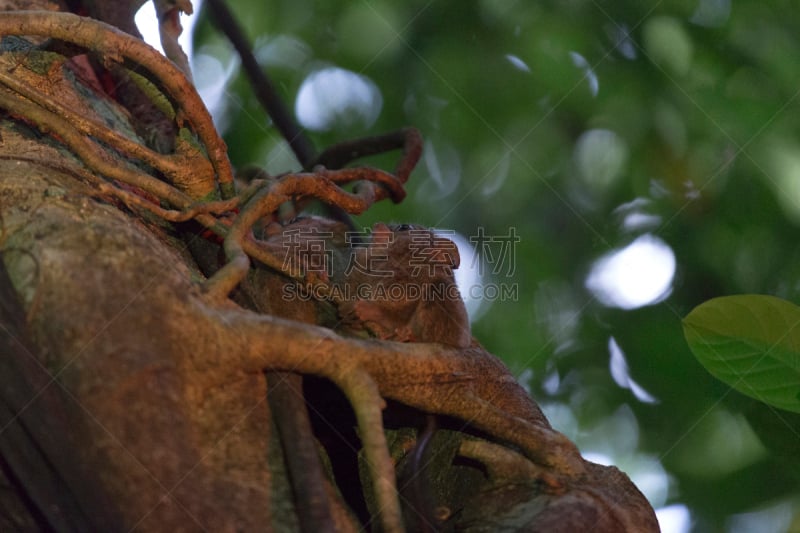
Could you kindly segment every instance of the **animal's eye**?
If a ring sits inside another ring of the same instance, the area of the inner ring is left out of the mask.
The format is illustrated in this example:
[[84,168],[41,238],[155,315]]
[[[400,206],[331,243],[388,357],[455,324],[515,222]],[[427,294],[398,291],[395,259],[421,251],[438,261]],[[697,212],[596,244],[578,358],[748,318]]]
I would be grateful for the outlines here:
[[396,228],[397,231],[409,231],[415,228],[410,224],[398,224]]

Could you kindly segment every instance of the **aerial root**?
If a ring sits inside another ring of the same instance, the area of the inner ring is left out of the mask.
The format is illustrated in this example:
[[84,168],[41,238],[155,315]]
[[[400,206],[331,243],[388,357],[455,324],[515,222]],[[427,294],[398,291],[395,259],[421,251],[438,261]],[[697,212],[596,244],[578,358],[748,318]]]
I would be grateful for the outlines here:
[[384,531],[400,533],[404,531],[402,516],[396,484],[394,467],[389,452],[383,426],[382,410],[386,405],[379,392],[377,384],[367,372],[358,367],[337,372],[333,380],[344,392],[355,412],[364,455],[367,464],[375,495],[378,517]]
[[[233,171],[227,156],[227,147],[215,129],[211,116],[193,85],[175,65],[146,43],[103,22],[69,13],[42,11],[5,12],[0,19],[0,35],[33,35],[59,39],[101,54],[105,58],[121,62],[127,61],[143,67],[158,87],[163,88],[173,101],[179,105],[178,116],[183,117],[197,134],[205,149],[218,180],[219,187],[224,199],[231,198],[235,192],[233,186]],[[214,175],[206,179],[202,194],[189,196],[201,197],[214,189]],[[190,169],[183,175],[195,177]],[[47,105],[55,105],[51,100]]]
[[[227,263],[206,282],[205,290],[216,298],[223,299],[245,278],[250,267],[250,256],[278,271],[284,271],[283,261],[251,237],[251,228],[262,218],[273,214],[284,203],[295,198],[312,197],[339,207],[352,214],[360,214],[387,194],[378,184],[386,185],[391,182],[395,195],[403,190],[396,178],[386,172],[369,168],[355,168],[334,171],[321,169],[313,173],[286,174],[275,180],[267,181],[246,203],[228,231],[223,244]],[[324,294],[327,286],[321,280],[307,280]],[[357,186],[354,192],[346,191],[337,185],[356,181]],[[302,279],[302,273],[284,272],[292,277]]]

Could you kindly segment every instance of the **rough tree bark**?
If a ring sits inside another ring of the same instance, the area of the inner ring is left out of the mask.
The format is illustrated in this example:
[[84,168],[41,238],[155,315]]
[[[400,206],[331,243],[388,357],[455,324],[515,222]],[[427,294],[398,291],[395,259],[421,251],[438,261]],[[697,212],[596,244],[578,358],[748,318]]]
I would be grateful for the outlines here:
[[[192,97],[176,70],[168,73],[122,41],[79,37],[100,27],[75,19],[31,14],[0,16],[0,31],[5,35],[58,35],[58,42],[5,40],[0,55],[0,295],[0,484],[0,530],[113,531],[287,531],[308,529],[307,513],[329,532],[361,529],[410,530],[658,531],[653,510],[624,473],[584,461],[572,443],[555,431],[501,363],[476,342],[461,350],[434,343],[404,343],[346,337],[329,329],[248,309],[244,299],[227,299],[228,281],[210,287],[185,238],[216,252],[221,249],[202,227],[222,236],[237,233],[230,221],[292,197],[317,194],[354,212],[391,193],[397,175],[368,170],[288,176],[254,194],[251,204],[231,192],[225,157],[201,113],[185,102]],[[99,71],[136,80],[147,98],[164,100],[170,127],[160,128],[149,152],[129,108],[97,81]],[[281,384],[268,380],[264,371],[294,372],[307,377],[304,391],[293,392],[310,403],[311,419],[295,449],[277,434],[286,407],[266,399]],[[288,282],[252,239],[225,240],[230,268]],[[309,453],[321,459],[321,471],[301,480],[286,471]],[[421,429],[427,414],[437,415],[440,428],[434,435]],[[356,177],[358,195],[342,192],[336,182]],[[299,308],[281,313],[301,319],[307,312]],[[135,76],[114,69],[141,67]],[[258,257],[262,264],[251,265],[246,256]]]

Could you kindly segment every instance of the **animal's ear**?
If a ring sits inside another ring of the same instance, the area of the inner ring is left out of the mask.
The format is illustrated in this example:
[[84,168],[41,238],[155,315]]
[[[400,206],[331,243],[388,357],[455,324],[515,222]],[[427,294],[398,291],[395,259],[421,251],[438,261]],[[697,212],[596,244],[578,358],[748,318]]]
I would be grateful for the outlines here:
[[391,229],[385,224],[379,222],[373,225],[371,233],[371,243],[374,245],[387,245],[391,243],[394,235]]

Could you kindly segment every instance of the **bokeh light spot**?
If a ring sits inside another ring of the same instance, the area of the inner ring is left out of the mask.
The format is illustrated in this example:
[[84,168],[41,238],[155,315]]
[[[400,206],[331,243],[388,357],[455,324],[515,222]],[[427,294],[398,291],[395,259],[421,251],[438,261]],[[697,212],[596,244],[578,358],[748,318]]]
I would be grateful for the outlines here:
[[383,103],[381,94],[376,85],[368,77],[337,67],[329,67],[309,73],[299,88],[295,109],[298,120],[306,128],[316,131],[327,131],[336,127],[348,128],[354,126],[365,129],[371,127],[379,116]]
[[676,264],[673,251],[664,241],[646,233],[621,250],[613,251],[595,262],[585,282],[587,288],[606,306],[627,309],[633,309],[656,303],[666,297],[670,292]]

